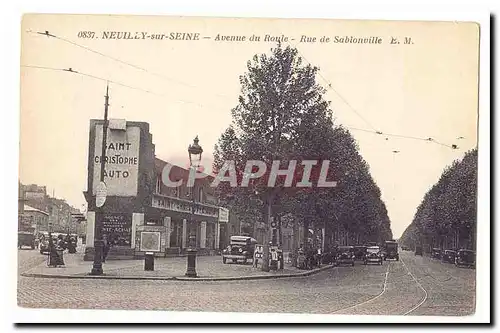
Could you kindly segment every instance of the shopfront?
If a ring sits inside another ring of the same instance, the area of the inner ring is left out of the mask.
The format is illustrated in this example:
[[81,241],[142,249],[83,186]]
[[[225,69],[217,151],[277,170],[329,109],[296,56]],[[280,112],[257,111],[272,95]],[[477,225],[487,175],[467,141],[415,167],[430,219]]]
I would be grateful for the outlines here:
[[[193,189],[182,186],[176,188],[168,187],[162,183],[162,171],[168,163],[155,157],[151,134],[149,132],[149,124],[141,122],[128,122],[124,120],[110,120],[106,149],[105,179],[107,194],[101,226],[102,234],[107,236],[112,246],[110,251],[111,257],[141,257],[150,245],[156,243],[158,256],[168,253],[183,253],[190,246],[196,246],[200,254],[211,253],[219,247],[220,229],[219,215],[220,209],[216,204],[215,198],[209,185],[210,179],[197,179]],[[88,203],[87,222],[87,242],[85,260],[93,260],[93,248],[96,223],[95,219],[96,201],[96,187],[99,182],[102,140],[102,120],[91,120],[90,124],[88,174],[88,190],[84,193]],[[172,181],[187,179],[189,171],[180,167],[170,165]],[[225,209],[221,220],[225,220],[229,214]],[[194,244],[190,244],[190,236],[194,236]],[[194,192],[194,198],[189,196]],[[146,241],[149,245],[141,244]]]

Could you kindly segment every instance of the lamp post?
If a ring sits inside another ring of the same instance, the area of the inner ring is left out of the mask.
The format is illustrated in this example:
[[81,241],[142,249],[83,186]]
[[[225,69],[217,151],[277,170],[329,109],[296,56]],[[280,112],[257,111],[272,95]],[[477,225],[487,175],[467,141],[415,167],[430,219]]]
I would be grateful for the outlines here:
[[[189,243],[187,253],[187,270],[184,276],[193,277],[197,277],[196,268],[196,256],[197,252],[196,247],[196,237],[193,231],[193,227],[195,226],[194,219],[195,203],[194,182],[191,188],[191,196],[192,204],[190,218],[190,230]],[[192,145],[189,145],[188,150],[189,157],[190,163],[190,172],[196,172],[200,164],[203,150],[199,143],[198,135],[194,140]]]
[[[102,204],[100,207],[96,207],[95,220],[95,229],[94,244],[95,252],[94,257],[93,266],[91,270],[90,275],[103,275],[102,262],[103,251],[102,230],[102,222],[104,214],[104,210]],[[108,118],[108,109],[109,103],[108,85],[106,88],[105,104],[104,113],[103,129],[102,146],[101,154],[100,173],[100,182],[104,184],[105,168],[105,161],[107,140]]]

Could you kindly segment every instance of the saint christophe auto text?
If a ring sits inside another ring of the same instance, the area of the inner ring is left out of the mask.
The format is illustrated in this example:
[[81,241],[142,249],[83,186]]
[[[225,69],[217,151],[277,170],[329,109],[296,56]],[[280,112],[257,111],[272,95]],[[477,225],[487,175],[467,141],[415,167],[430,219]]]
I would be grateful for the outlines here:
[[[391,44],[399,44],[399,39],[391,36],[387,40],[379,36],[360,36],[336,35],[332,37],[326,36],[314,36],[302,35],[297,38],[281,35],[273,35],[269,34],[259,35],[233,35],[219,34],[212,36],[205,36],[198,32],[169,32],[161,33],[139,32],[115,31],[104,31],[99,34],[93,31],[81,31],[76,35],[80,38],[95,39],[118,40],[154,40],[177,41],[187,41],[210,40],[221,42],[283,42],[298,41],[301,43],[317,43],[356,44],[381,44],[386,40]],[[411,38],[405,37],[403,43],[412,45]]]

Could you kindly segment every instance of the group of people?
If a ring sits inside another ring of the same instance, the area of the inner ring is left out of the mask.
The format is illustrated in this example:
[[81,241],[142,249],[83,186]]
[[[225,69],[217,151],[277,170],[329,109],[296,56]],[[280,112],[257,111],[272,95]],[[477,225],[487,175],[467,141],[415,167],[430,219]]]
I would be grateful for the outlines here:
[[315,267],[321,267],[322,260],[323,254],[320,247],[316,247],[312,246],[313,245],[309,243],[305,245],[301,244],[298,250],[298,257],[297,264],[299,268],[307,269],[311,269]]
[[321,267],[321,264],[329,264],[333,263],[338,252],[338,246],[326,248],[323,252],[320,246],[314,246],[310,243],[305,244],[307,245],[301,244],[298,250],[297,267],[304,269],[311,269],[315,267]]
[[63,255],[64,251],[68,249],[68,253],[76,253],[77,242],[76,238],[69,235],[68,233],[65,238],[62,234],[57,236],[57,238],[53,238],[51,233],[49,233],[48,238],[49,261],[48,265],[52,267],[62,266],[65,265]]

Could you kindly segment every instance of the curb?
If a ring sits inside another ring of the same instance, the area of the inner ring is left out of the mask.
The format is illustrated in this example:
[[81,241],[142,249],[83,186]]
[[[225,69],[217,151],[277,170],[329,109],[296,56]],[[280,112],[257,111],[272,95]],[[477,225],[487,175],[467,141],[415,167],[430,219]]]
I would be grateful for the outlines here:
[[227,281],[250,280],[275,279],[282,278],[304,277],[312,275],[334,267],[334,265],[329,265],[309,271],[299,273],[287,274],[245,276],[229,277],[199,277],[197,278],[168,276],[164,277],[160,276],[126,276],[104,275],[97,276],[87,275],[52,274],[30,273],[25,273],[19,274],[24,277],[43,278],[76,279],[102,279],[125,280],[149,280],[172,281]]

